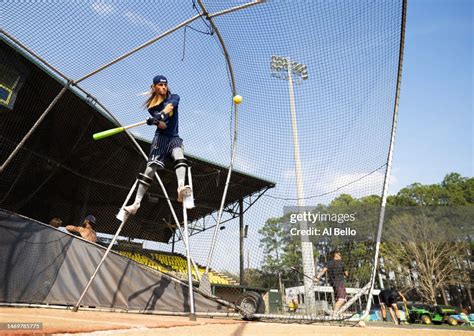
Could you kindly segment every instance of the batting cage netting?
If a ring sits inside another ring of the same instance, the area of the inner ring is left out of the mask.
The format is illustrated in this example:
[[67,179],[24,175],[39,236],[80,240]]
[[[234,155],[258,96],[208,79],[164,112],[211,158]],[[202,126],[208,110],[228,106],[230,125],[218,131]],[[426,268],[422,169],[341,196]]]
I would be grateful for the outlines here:
[[[98,244],[124,256],[182,283],[192,282],[195,290],[237,305],[248,317],[276,317],[284,319],[342,319],[369,311],[377,285],[376,269],[395,131],[403,50],[406,6],[405,0],[377,1],[171,1],[95,1],[11,1],[2,3],[0,65],[0,208],[46,223],[58,217],[63,225],[80,226],[87,215],[94,215]],[[145,169],[155,127],[145,125],[96,141],[91,138],[94,133],[143,121],[150,115],[143,106],[155,75],[166,75],[170,92],[179,95],[179,136],[184,140],[184,154],[188,160],[195,207],[184,209],[178,198],[174,163],[171,159],[157,174],[137,213],[124,222],[116,218],[128,194],[133,200],[136,179]],[[341,297],[341,285],[349,301],[333,310]],[[240,105],[232,100],[235,94],[244,97]],[[29,277],[19,275],[14,281],[27,282]],[[331,261],[336,253],[343,263]],[[187,258],[187,237],[189,233],[189,264]],[[336,277],[333,269],[347,274]],[[29,303],[41,303],[35,295]],[[113,242],[119,226],[122,231]]]

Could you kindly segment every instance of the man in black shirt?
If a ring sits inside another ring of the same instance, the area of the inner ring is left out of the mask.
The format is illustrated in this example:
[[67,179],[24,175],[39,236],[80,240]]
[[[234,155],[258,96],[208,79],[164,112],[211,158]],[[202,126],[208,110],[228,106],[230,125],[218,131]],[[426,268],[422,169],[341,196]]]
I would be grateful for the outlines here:
[[335,250],[330,253],[331,260],[327,263],[327,266],[322,269],[316,277],[316,281],[320,282],[319,281],[322,275],[327,272],[328,281],[333,288],[336,300],[334,307],[335,315],[346,300],[345,277],[347,277],[348,273],[345,269],[345,265],[342,260],[341,251]]
[[[401,298],[405,304],[407,301],[401,292],[394,289],[384,289],[379,293],[379,297],[381,308],[382,317],[384,322],[388,321],[387,320],[386,315],[386,307],[388,307],[390,315],[392,320],[396,325],[401,323],[400,317],[400,313],[397,306],[397,301]],[[396,320],[395,318],[396,315]]]

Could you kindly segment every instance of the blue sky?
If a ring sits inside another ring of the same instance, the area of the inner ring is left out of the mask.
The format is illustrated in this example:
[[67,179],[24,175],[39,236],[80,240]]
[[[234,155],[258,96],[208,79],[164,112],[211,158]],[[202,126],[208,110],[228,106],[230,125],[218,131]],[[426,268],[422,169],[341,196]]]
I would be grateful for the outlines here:
[[409,1],[401,95],[399,111],[399,121],[394,156],[393,174],[396,183],[391,187],[391,193],[413,182],[428,184],[440,182],[448,172],[458,172],[465,176],[473,177],[473,63],[472,59],[473,23],[473,2],[469,0],[416,0]]

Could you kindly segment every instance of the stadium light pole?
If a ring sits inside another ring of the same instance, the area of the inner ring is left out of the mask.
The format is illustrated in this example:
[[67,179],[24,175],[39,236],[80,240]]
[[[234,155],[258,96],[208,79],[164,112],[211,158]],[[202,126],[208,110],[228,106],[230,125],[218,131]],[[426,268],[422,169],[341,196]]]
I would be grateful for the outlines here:
[[[294,157],[296,174],[297,194],[297,206],[300,211],[305,205],[300,153],[297,125],[294,89],[293,85],[295,80],[298,83],[308,79],[307,65],[293,61],[288,57],[272,56],[270,66],[272,76],[281,79],[288,81],[292,134],[292,139],[294,150]],[[300,235],[302,251],[303,267],[303,273],[309,276],[304,278],[305,298],[305,303],[307,308],[307,312],[311,313],[315,312],[316,302],[313,288],[313,280],[315,276],[315,269],[313,255],[313,247],[308,235]],[[300,230],[308,230],[308,225],[306,221],[300,221]]]

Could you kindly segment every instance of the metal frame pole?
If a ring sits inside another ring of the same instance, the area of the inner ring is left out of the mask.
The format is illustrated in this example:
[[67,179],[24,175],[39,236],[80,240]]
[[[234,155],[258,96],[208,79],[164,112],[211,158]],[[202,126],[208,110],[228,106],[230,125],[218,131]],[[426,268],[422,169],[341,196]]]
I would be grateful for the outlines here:
[[[401,27],[399,51],[398,71],[396,88],[394,106],[392,121],[391,139],[387,156],[387,165],[382,194],[381,204],[375,250],[374,265],[371,277],[370,284],[369,297],[372,298],[376,277],[382,232],[383,228],[385,214],[385,210],[387,199],[392,165],[394,145],[397,127],[398,112],[400,93],[402,71],[404,51],[405,32],[407,5],[407,0],[403,0],[401,20]],[[369,314],[372,302],[372,300],[368,300],[365,312],[361,317],[361,320]]]
[[183,215],[184,233],[183,238],[188,242],[185,246],[186,250],[187,268],[188,276],[189,296],[189,300],[190,312],[189,319],[192,321],[196,321],[195,307],[194,300],[194,293],[193,289],[192,272],[190,254],[189,238],[188,231],[188,227],[187,210],[183,199]]
[[239,273],[240,279],[239,279],[241,287],[243,284],[244,286],[245,281],[244,260],[244,220],[243,215],[244,217],[243,204],[243,200],[241,197],[239,200],[239,268],[240,272]]
[[126,217],[122,222],[119,227],[117,231],[109,245],[101,260],[97,266],[94,272],[78,300],[72,310],[73,312],[77,312],[80,304],[91,285],[102,265],[109,253],[118,236],[128,219],[128,217]]
[[[303,180],[298,134],[296,112],[294,90],[292,72],[292,66],[290,58],[286,58],[288,70],[288,82],[292,133],[292,139],[294,150],[294,157],[296,173],[297,195],[297,200],[298,210],[301,211],[305,205],[304,195]],[[308,235],[300,235],[302,251],[302,255],[303,273],[308,276],[304,278],[305,298],[305,302],[307,309],[307,313],[312,313],[315,311],[316,303],[313,290],[313,279],[315,275],[315,270],[313,256],[313,247]],[[306,221],[300,221],[300,228],[302,231],[308,229],[308,225]]]
[[[185,237],[182,229],[176,214],[170,200],[164,185],[162,181],[157,172],[155,172],[155,176],[158,181],[166,199],[170,208],[173,217],[180,233],[183,238],[183,244],[185,245],[185,249],[189,251],[188,244],[189,239],[188,235]],[[200,279],[200,274],[198,270],[198,268],[192,257],[190,255],[191,262],[197,274],[198,279]]]

